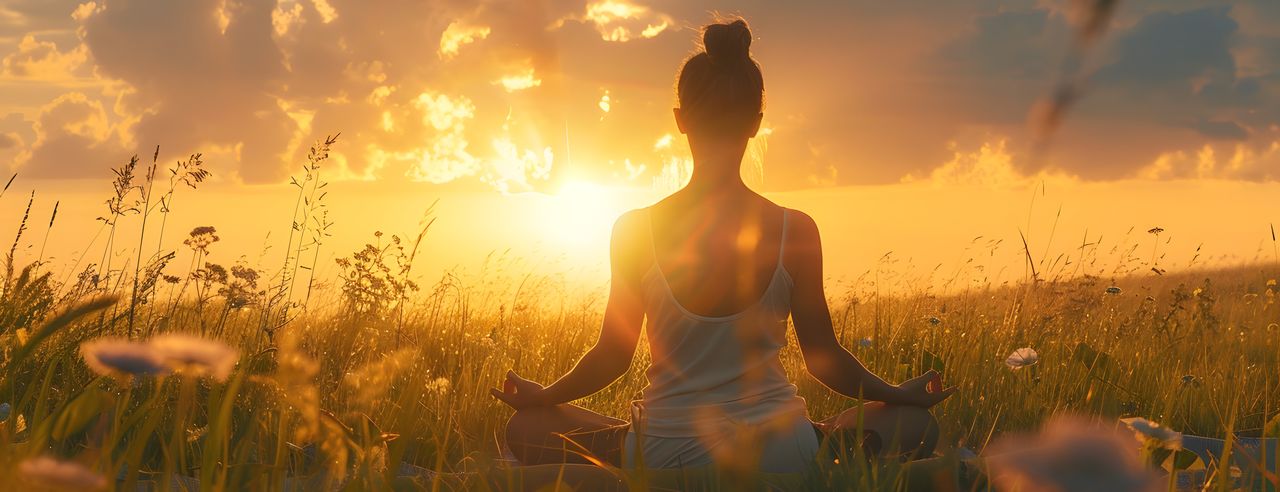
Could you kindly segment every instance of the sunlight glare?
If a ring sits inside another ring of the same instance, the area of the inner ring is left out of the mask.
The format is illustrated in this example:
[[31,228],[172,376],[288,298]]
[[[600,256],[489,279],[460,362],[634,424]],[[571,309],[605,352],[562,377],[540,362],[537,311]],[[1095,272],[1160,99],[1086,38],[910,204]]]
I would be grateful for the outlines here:
[[569,180],[562,184],[556,193],[549,195],[552,213],[544,215],[545,221],[542,227],[551,241],[583,249],[595,249],[602,253],[607,251],[609,238],[614,222],[627,208],[619,196],[623,190],[618,187],[606,186],[586,180]]

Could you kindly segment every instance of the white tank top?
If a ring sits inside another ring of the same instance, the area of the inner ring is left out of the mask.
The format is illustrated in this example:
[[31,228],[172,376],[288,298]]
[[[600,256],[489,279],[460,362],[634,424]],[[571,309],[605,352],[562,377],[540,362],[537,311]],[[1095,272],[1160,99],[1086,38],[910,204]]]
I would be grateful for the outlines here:
[[[784,249],[780,246],[778,260],[770,281],[760,299],[740,312],[725,316],[703,316],[688,311],[675,297],[657,261],[656,248],[652,248],[654,262],[642,279],[647,337],[652,361],[646,372],[648,384],[643,391],[641,400],[633,403],[634,429],[646,435],[658,437],[697,437],[728,422],[753,425],[806,415],[805,401],[797,395],[797,387],[790,383],[780,361],[779,352],[785,345],[793,282],[782,263]],[[783,209],[782,236],[784,245],[787,231],[787,212]],[[650,240],[652,245],[652,222],[650,218]]]

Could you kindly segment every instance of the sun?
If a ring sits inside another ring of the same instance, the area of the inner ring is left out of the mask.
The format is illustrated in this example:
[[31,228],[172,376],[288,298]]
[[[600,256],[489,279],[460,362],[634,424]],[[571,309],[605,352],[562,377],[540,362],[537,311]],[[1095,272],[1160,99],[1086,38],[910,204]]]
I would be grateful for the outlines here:
[[634,206],[633,200],[628,199],[633,191],[624,187],[610,186],[591,181],[574,179],[563,182],[555,192],[547,195],[548,211],[539,227],[550,241],[579,251],[589,249],[597,250],[602,254],[606,253],[613,224],[618,217]]

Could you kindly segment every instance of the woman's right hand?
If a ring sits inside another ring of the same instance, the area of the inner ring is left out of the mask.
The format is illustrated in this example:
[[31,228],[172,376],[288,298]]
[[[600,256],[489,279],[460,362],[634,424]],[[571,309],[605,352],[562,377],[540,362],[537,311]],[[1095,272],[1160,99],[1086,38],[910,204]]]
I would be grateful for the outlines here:
[[942,388],[940,375],[934,370],[930,370],[923,374],[897,385],[895,401],[885,403],[890,403],[929,408],[941,402],[952,395],[957,389],[953,387]]
[[519,410],[532,407],[549,406],[544,397],[545,387],[538,383],[523,378],[512,371],[508,371],[501,390],[493,387],[490,391],[492,396],[506,403],[514,409]]

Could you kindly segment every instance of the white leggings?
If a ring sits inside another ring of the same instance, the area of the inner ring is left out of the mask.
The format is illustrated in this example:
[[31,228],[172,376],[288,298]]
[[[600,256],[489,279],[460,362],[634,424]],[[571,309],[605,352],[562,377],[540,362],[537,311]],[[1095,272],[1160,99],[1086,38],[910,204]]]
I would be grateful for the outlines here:
[[[818,437],[811,421],[802,414],[796,416],[786,428],[765,430],[757,426],[725,426],[721,431],[706,436],[681,438],[645,436],[641,444],[644,468],[687,468],[711,465],[721,461],[745,458],[746,453],[759,452],[759,470],[766,473],[795,473],[805,471],[814,464],[819,447]],[[625,437],[623,449],[623,467],[629,469],[637,468],[636,452],[639,439],[633,427]]]

